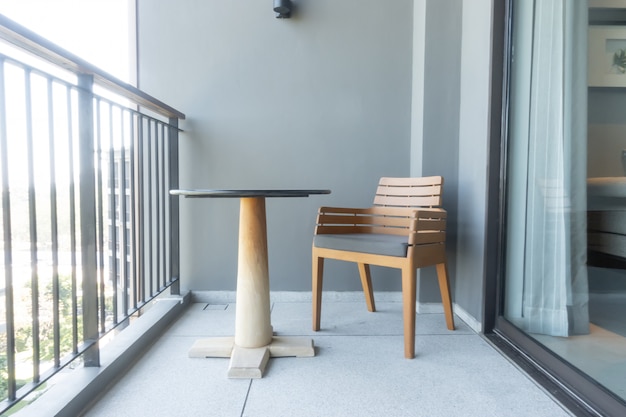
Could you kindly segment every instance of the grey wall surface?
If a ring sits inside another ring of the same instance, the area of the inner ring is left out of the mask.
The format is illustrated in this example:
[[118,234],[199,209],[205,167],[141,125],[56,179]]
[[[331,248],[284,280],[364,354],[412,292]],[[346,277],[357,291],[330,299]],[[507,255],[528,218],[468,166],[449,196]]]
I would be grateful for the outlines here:
[[[485,242],[487,177],[487,146],[490,134],[489,122],[491,54],[492,0],[461,0],[455,1],[415,0],[414,23],[412,158],[411,169],[413,175],[443,175],[445,180],[443,205],[449,213],[447,241],[449,274],[452,285],[454,302],[480,322],[482,314]],[[441,302],[434,267],[420,270],[419,300],[423,303]]]
[[[275,19],[270,3],[248,0],[238,2],[138,0],[139,87],[187,114],[181,137],[181,188],[332,188],[332,195],[300,199],[267,200],[271,291],[310,291],[310,248],[316,210],[320,205],[369,206],[377,180],[380,176],[441,175],[445,176],[444,205],[449,214],[448,254],[454,301],[479,321],[482,302],[488,128],[491,19],[492,0],[417,0],[413,1],[335,0],[298,1],[293,19]],[[183,290],[233,290],[235,286],[238,218],[238,200],[181,200],[181,273]],[[327,260],[325,290],[360,290],[360,286],[355,265]],[[419,300],[424,303],[441,301],[433,267],[420,273]],[[373,268],[375,290],[400,290],[399,271]]]
[[[275,19],[271,1],[246,0],[232,1],[202,0],[138,0],[139,88],[187,114],[180,140],[180,188],[330,188],[332,195],[297,199],[269,199],[267,205],[270,274],[272,291],[310,291],[310,250],[316,210],[321,205],[370,206],[379,176],[407,176],[410,171],[412,24],[412,1],[334,0],[297,1],[297,12],[292,19]],[[182,199],[181,204],[181,288],[197,290],[231,290],[235,288],[238,218],[238,200]],[[327,261],[325,290],[354,290],[361,289],[355,265]],[[434,126],[441,122],[447,127],[451,121],[434,113],[428,129],[453,141],[429,144],[428,151],[436,152],[440,160],[459,136]],[[376,290],[399,290],[396,271],[373,269]],[[458,86],[454,99],[458,106]],[[439,94],[434,88],[429,97]],[[453,196],[447,201],[454,206]]]
[[487,187],[488,163],[487,159],[490,130],[490,90],[492,53],[491,49],[493,0],[465,0],[463,9],[461,75],[461,89],[459,135],[458,204],[456,270],[454,293],[454,301],[480,322],[482,316],[483,281],[485,274]]
[[[449,275],[453,288],[456,277],[455,261],[457,230],[456,220],[458,211],[459,135],[460,85],[462,10],[462,0],[437,1],[428,0],[426,6],[424,62],[424,109],[423,116],[422,159],[421,163],[423,175],[442,175],[444,179],[443,207],[448,211],[447,246]],[[434,267],[420,270],[419,297],[420,302],[441,302]]]

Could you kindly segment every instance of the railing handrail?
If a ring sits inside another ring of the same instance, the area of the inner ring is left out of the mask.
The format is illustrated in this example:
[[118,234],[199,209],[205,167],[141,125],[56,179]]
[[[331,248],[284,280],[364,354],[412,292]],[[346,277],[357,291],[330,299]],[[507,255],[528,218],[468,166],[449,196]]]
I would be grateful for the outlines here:
[[143,107],[168,118],[185,119],[185,114],[171,107],[131,85],[109,74],[50,41],[1,14],[0,15],[0,38],[47,61],[78,75],[92,75],[95,84],[103,86],[119,96],[126,98]]

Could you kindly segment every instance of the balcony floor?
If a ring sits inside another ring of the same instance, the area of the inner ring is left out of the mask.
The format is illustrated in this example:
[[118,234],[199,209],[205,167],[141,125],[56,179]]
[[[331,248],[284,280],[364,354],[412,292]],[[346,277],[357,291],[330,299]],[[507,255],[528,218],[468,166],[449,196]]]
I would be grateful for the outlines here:
[[322,308],[322,331],[310,331],[311,311],[310,302],[273,302],[272,322],[276,335],[313,337],[317,356],[310,358],[271,358],[262,379],[227,379],[228,359],[214,358],[200,359],[188,357],[188,350],[196,339],[208,336],[231,336],[234,332],[234,304],[193,303],[146,353],[84,416],[90,417],[155,416],[388,416],[499,416],[570,416],[538,386],[457,317],[455,331],[447,331],[443,314],[418,314],[416,322],[416,357],[412,361],[403,358],[402,306],[395,302],[377,302],[377,313],[368,313],[363,302],[327,302]]

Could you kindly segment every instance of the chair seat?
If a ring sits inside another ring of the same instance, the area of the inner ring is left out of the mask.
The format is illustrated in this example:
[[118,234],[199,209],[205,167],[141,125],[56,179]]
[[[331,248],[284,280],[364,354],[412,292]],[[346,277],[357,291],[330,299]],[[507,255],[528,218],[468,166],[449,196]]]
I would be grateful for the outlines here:
[[370,233],[366,234],[360,233],[352,234],[320,234],[314,236],[314,247],[354,252],[358,252],[400,257],[406,257],[408,248],[407,237],[399,235],[379,234]]

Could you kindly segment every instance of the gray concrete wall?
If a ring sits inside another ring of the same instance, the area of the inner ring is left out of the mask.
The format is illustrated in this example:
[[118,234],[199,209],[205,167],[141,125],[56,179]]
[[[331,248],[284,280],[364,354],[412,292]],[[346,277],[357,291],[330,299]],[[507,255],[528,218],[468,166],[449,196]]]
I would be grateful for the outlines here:
[[[181,140],[181,187],[210,188],[286,187],[331,188],[334,194],[293,200],[267,200],[271,285],[272,291],[310,291],[310,246],[316,208],[321,205],[369,206],[379,176],[440,175],[445,176],[444,206],[449,212],[448,254],[454,301],[473,317],[480,321],[484,272],[484,242],[488,128],[491,19],[492,0],[408,1],[381,2],[360,0],[297,2],[298,9],[293,19],[275,20],[270,4],[251,0],[237,2],[138,0],[140,87],[186,113]],[[235,288],[238,206],[237,200],[181,200],[182,288],[198,290],[231,290]],[[356,266],[327,260],[326,290],[360,290]],[[424,303],[440,301],[434,270],[428,268],[420,273],[419,300]],[[374,268],[374,285],[377,290],[400,290],[399,271]]]
[[[245,0],[234,1],[200,0],[138,0],[139,84],[142,89],[187,114],[180,140],[181,188],[331,188],[332,195],[297,199],[268,200],[267,205],[271,290],[310,291],[310,249],[316,210],[321,205],[369,206],[379,176],[407,176],[410,172],[412,25],[413,1],[333,0],[296,1],[298,9],[293,19],[275,19],[271,1]],[[231,290],[235,288],[238,216],[237,200],[181,200],[181,285],[184,290]],[[356,265],[327,261],[325,290],[360,290]],[[400,290],[397,271],[373,269],[376,290]],[[438,116],[429,126],[432,131],[439,122],[449,125],[449,120]],[[441,153],[449,149],[434,143],[427,149]]]
[[491,49],[493,0],[465,0],[463,6],[463,18],[461,64],[461,81],[459,139],[458,201],[456,269],[454,292],[455,302],[478,321],[482,320],[483,281],[485,277],[485,243],[487,200],[488,146],[490,135],[490,89],[492,53]]
[[[449,215],[447,240],[449,273],[452,284],[454,302],[477,321],[481,320],[483,295],[486,214],[487,170],[487,147],[489,135],[489,116],[491,53],[492,0],[460,0],[454,1],[416,0],[414,10],[412,149],[411,171],[413,175],[443,175],[445,180],[443,204]],[[419,299],[423,304],[441,302],[434,268],[425,268],[420,272]]]
[[[457,192],[458,187],[459,141],[460,83],[462,11],[462,0],[437,1],[428,0],[426,4],[424,61],[423,114],[422,127],[423,125],[421,170],[423,175],[442,175],[444,179],[444,187],[443,204],[448,213],[447,245],[449,273],[453,287],[456,277],[455,256],[456,250],[458,201]],[[419,297],[420,302],[441,302],[434,267],[420,270]]]

